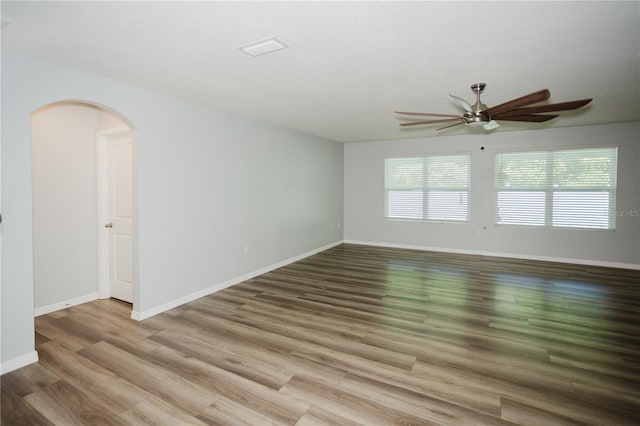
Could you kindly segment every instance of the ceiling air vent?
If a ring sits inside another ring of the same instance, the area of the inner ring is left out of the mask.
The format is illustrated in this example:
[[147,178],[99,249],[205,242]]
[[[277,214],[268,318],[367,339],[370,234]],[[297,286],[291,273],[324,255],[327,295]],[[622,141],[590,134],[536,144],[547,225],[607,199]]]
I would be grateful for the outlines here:
[[240,50],[249,55],[254,57],[262,55],[289,47],[285,43],[275,37],[271,37],[269,38],[250,43],[239,47]]

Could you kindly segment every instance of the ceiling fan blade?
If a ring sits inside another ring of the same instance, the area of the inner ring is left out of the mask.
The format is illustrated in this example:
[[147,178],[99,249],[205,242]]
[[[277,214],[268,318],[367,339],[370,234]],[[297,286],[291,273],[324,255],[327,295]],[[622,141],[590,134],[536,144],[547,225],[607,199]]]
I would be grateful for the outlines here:
[[393,111],[397,114],[412,116],[416,116],[437,117],[443,117],[456,118],[460,117],[459,115],[447,114],[428,113],[416,112],[415,112]]
[[505,112],[501,114],[497,114],[492,115],[495,119],[500,119],[507,116],[512,116],[534,114],[546,112],[551,112],[571,110],[577,109],[591,102],[593,99],[584,99],[582,100],[570,101],[561,103],[519,108]]
[[531,122],[544,122],[552,119],[558,117],[558,115],[520,115],[516,116],[501,116],[497,119],[501,121],[510,121]]
[[453,127],[463,124],[464,124],[464,121],[461,121],[461,122],[450,125],[436,129],[436,131],[439,131]]
[[450,94],[450,98],[466,112],[473,112],[471,105],[465,100],[457,96]]
[[420,125],[433,124],[457,121],[463,122],[461,118],[457,117],[456,118],[452,118],[437,120],[432,120],[413,122],[404,123],[400,123],[400,126],[413,126]]
[[485,112],[492,117],[502,114],[508,111],[526,106],[535,103],[541,102],[546,100],[550,98],[550,93],[548,89],[544,89],[539,91],[529,94],[519,98],[514,99],[490,108],[486,109]]

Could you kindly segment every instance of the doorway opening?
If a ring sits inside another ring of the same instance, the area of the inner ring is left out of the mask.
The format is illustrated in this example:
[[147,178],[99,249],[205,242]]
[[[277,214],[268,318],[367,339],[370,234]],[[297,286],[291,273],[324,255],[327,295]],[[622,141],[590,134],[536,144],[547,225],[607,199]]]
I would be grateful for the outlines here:
[[[131,303],[133,309],[137,303],[136,195],[135,186],[135,128],[127,118],[112,109],[92,102],[70,100],[48,104],[31,113],[31,146],[33,197],[34,291],[35,316],[41,315],[100,298],[114,297]],[[128,283],[123,293],[122,282]]]

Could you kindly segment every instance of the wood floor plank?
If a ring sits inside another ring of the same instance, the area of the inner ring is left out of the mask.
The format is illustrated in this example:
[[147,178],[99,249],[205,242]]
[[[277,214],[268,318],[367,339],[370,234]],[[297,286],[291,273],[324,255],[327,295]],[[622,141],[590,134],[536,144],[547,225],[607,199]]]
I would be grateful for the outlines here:
[[108,402],[110,408],[117,413],[127,410],[137,403],[146,399],[151,395],[147,392],[116,375],[114,373],[55,342],[51,341],[39,347],[40,365],[57,375],[64,378],[66,382],[78,390],[89,391],[90,398]]
[[539,409],[514,401],[508,398],[503,398],[502,403],[502,411],[501,415],[503,419],[518,424],[529,424],[534,425],[541,424],[563,426],[575,426],[582,425],[582,422],[572,420],[568,418]]
[[346,373],[339,369],[328,366],[306,359],[292,355],[289,350],[272,346],[257,345],[248,340],[234,338],[228,335],[214,332],[209,330],[206,330],[194,335],[195,338],[202,339],[207,343],[215,342],[216,346],[229,352],[239,354],[250,359],[254,359],[267,364],[284,374],[291,374],[308,377],[331,386],[340,382],[344,377]]
[[112,412],[106,404],[99,404],[88,398],[86,394],[77,390],[63,380],[61,380],[55,383],[26,396],[24,399],[50,421],[55,424],[62,425],[79,425],[83,424],[102,425],[120,425],[125,426],[126,422],[117,417],[117,413]]
[[184,315],[173,316],[166,313],[163,313],[145,320],[145,326],[151,326],[160,330],[173,330],[185,334],[196,334],[201,328],[198,324],[191,321]]
[[[178,311],[180,314],[188,310],[195,309],[200,309],[206,312],[215,312],[220,310],[233,311],[245,303],[230,302],[220,298],[212,295],[200,298],[187,304],[181,306],[182,310]],[[174,311],[172,310],[167,313],[171,313]]]
[[163,426],[187,424],[260,425],[427,425],[431,424],[636,425],[640,416],[640,271],[580,265],[342,244],[143,321],[131,320],[131,305],[115,300],[98,300],[37,317],[35,339],[41,362],[2,376],[0,422],[4,425],[154,424]]
[[121,329],[108,322],[99,321],[85,314],[73,312],[63,318],[56,321],[56,325],[68,331],[73,330],[73,335],[80,336],[89,341],[105,341],[126,351],[144,356],[144,353],[148,352],[157,348],[156,344],[142,336],[138,336],[126,330]]
[[337,425],[346,426],[360,426],[363,420],[361,417],[356,420],[348,419],[335,413],[333,410],[319,408],[313,404],[309,409],[300,419],[296,424],[296,426],[333,426]]
[[499,401],[498,396],[489,392],[482,393],[464,392],[464,388],[454,389],[444,383],[424,381],[419,375],[408,374],[405,370],[362,358],[358,356],[311,344],[307,344],[291,354],[299,357],[309,359],[328,366],[345,371],[349,375],[354,375],[384,383],[413,392],[421,393],[425,396],[456,404],[464,407],[468,407],[483,413],[497,413],[499,409]]
[[597,385],[573,382],[572,386],[578,398],[586,402],[601,406],[613,408],[629,415],[629,417],[637,417],[640,412],[640,390],[637,386],[633,388],[628,386],[622,387],[613,385],[608,381],[605,387],[601,382]]
[[256,344],[266,347],[270,347],[279,350],[292,350],[300,346],[303,343],[286,335],[275,333],[248,325],[243,322],[204,314],[197,311],[187,311],[183,316],[188,319],[198,322],[205,328],[219,333],[223,333],[231,337],[252,341]]
[[91,335],[77,334],[69,331],[65,326],[65,323],[59,323],[63,321],[67,316],[55,319],[40,317],[35,318],[35,324],[38,332],[50,339],[55,341],[67,347],[72,350],[76,351],[98,342],[100,340]]
[[285,384],[293,377],[293,373],[288,373],[279,368],[268,364],[259,359],[248,358],[240,354],[217,348],[215,341],[208,342],[189,335],[184,335],[172,330],[167,330],[152,336],[153,340],[166,346],[237,375],[277,390]]
[[2,376],[1,381],[2,385],[2,389],[8,389],[21,397],[25,396],[36,391],[41,388],[54,383],[60,380],[62,376],[45,367],[41,364],[33,364],[15,371],[9,373]]
[[54,423],[30,405],[20,396],[7,387],[2,385],[0,406],[1,424],[8,426],[11,425],[38,426],[49,426],[54,424]]
[[45,343],[50,340],[49,338],[40,333],[41,332],[36,331],[35,334],[35,345],[36,347],[41,344]]
[[353,298],[346,300],[328,296],[315,294],[306,294],[298,298],[301,300],[306,300],[328,305],[331,307],[341,307],[349,309],[355,309],[360,312],[370,312],[379,315],[404,319],[416,322],[423,322],[426,316],[423,312],[416,313],[402,309],[390,307],[389,305],[383,305],[379,300],[377,304],[372,304],[370,298],[365,304],[362,300],[358,301]]
[[205,423],[176,406],[154,397],[150,397],[138,403],[131,408],[119,414],[118,417],[131,426],[163,425],[180,426],[203,426],[212,423]]
[[[578,371],[583,372],[588,371],[591,376],[597,376],[604,375],[616,377],[622,380],[630,380],[636,383],[640,381],[640,372],[637,367],[621,362],[600,362],[589,360],[578,359],[573,356],[568,357],[559,355],[551,355],[550,360],[553,364],[568,367],[564,370],[568,372]],[[576,375],[583,377],[580,373]]]
[[449,353],[453,355],[467,355],[469,352],[469,346],[465,339],[460,336],[453,336],[449,334],[444,337],[442,333],[420,332],[392,329],[377,329],[373,328],[367,335],[362,338],[362,342],[371,345],[381,347],[415,356],[417,360],[429,360],[434,357],[445,356]]
[[121,329],[137,336],[146,337],[150,336],[156,331],[162,331],[161,327],[153,327],[150,322],[139,322],[131,319],[131,305],[114,299],[100,299],[87,304],[77,305],[68,309],[69,313],[79,312],[96,319],[101,322],[110,324]]
[[236,318],[246,324],[275,333],[292,337],[302,342],[308,342],[341,351],[345,351],[367,359],[409,370],[411,369],[415,361],[415,357],[413,356],[358,342],[358,337],[344,330],[322,330],[316,327],[309,321],[283,321],[272,317],[268,322],[261,322],[260,318],[249,314],[241,315],[240,312]]
[[390,425],[394,424],[411,425],[437,424],[397,409],[376,404],[371,401],[356,395],[300,377],[294,377],[288,384],[281,389],[282,393],[294,397],[307,400],[313,400],[315,405],[341,419],[346,419],[346,424],[353,423],[363,425]]
[[[475,424],[505,424],[501,420],[494,416],[453,403],[439,398],[425,395],[430,391],[418,392],[388,383],[354,375],[348,375],[338,388],[386,407],[396,409],[400,411],[437,424],[462,424],[467,422]],[[425,386],[432,385],[425,382]]]
[[280,394],[273,389],[194,358],[189,357],[167,347],[161,347],[149,354],[149,359],[182,378],[186,378],[189,382],[218,396],[223,395],[227,398],[246,406],[254,411],[260,412],[275,420],[288,424],[294,424],[308,408],[310,404]]
[[80,351],[82,355],[97,364],[110,370],[119,376],[159,398],[184,409],[191,413],[196,414],[203,408],[209,405],[216,399],[218,395],[178,375],[156,365],[146,359],[141,358],[115,347],[106,342],[101,342]]
[[249,408],[247,406],[224,397],[220,397],[212,404],[198,415],[198,418],[208,424],[232,426],[245,425],[249,426],[256,425],[266,425],[279,426],[293,423],[287,422],[280,421]]
[[521,406],[526,406],[531,411],[539,410],[545,414],[541,417],[540,422],[544,421],[546,415],[569,419],[574,422],[590,424],[613,425],[638,425],[638,410],[631,413],[621,411],[614,408],[601,405],[591,404],[583,402],[576,398],[568,398],[563,396],[553,395],[552,401],[549,399],[523,400],[511,398]]

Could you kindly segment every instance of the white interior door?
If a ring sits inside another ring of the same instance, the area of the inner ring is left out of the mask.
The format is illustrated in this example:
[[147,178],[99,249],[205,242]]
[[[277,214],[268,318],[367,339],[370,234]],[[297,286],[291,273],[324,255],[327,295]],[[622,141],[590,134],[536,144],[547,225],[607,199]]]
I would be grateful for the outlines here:
[[132,180],[133,152],[132,138],[128,136],[108,138],[108,221],[104,224],[108,231],[109,275],[109,289],[110,297],[133,303],[133,184]]

